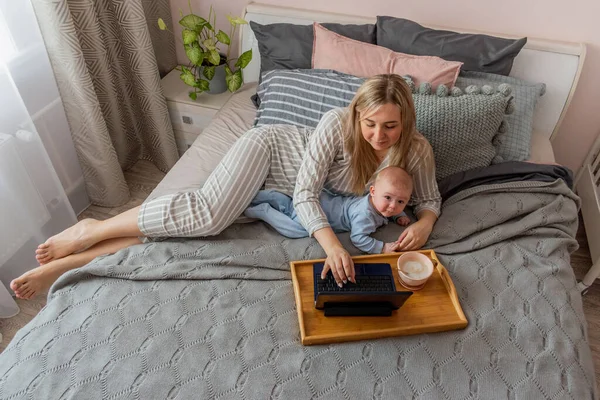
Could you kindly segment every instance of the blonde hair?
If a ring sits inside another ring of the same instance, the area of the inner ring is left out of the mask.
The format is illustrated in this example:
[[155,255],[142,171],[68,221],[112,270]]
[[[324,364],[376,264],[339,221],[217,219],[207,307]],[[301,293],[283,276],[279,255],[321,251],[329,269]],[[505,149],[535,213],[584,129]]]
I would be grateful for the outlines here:
[[352,189],[356,194],[363,194],[366,185],[379,165],[375,151],[362,135],[360,120],[360,115],[367,115],[377,111],[384,104],[394,104],[399,107],[402,131],[399,139],[388,151],[389,165],[405,168],[406,158],[416,136],[416,115],[411,90],[402,77],[396,74],[375,75],[365,81],[358,90],[349,107],[348,117],[344,125],[346,148],[351,155]]

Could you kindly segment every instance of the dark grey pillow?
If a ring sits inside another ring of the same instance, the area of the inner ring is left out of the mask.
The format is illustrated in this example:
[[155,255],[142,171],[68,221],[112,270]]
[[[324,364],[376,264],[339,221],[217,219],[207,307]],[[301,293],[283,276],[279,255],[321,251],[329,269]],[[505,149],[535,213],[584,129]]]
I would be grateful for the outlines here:
[[426,28],[410,20],[386,16],[378,16],[376,28],[377,36],[377,45],[399,52],[416,55],[422,55],[437,56],[450,61],[459,61],[464,63],[462,70],[469,71],[477,71],[505,75],[509,75],[515,58],[526,43],[527,37],[515,40],[479,34],[465,34],[449,31]]
[[[262,25],[250,20],[250,26],[254,33],[257,40],[261,59],[260,77],[266,71],[278,69],[310,69],[312,65],[312,55],[314,35],[312,25],[300,25],[281,23]],[[363,42],[376,44],[375,24],[356,25],[346,24],[324,23],[324,27],[343,36]],[[261,101],[254,95],[252,101],[258,107]]]

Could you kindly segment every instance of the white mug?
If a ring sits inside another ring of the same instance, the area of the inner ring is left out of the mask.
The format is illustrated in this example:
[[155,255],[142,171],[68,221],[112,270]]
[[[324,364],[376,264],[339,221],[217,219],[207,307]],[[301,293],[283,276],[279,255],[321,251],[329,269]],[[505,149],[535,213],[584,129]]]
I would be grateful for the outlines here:
[[433,273],[434,265],[430,258],[421,253],[412,251],[413,252],[407,252],[401,255],[398,259],[398,271],[401,282],[407,286],[413,288],[419,288],[426,283]]

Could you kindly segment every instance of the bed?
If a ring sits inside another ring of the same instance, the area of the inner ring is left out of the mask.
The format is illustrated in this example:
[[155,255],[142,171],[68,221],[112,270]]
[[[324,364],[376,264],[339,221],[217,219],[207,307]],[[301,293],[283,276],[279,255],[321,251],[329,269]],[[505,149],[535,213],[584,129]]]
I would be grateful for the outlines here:
[[[465,330],[318,346],[301,346],[289,266],[291,260],[320,258],[325,255],[314,238],[286,239],[264,224],[241,219],[217,237],[193,239],[168,239],[143,244],[97,258],[85,267],[64,275],[52,286],[46,307],[18,333],[0,357],[0,398],[102,398],[183,399],[187,398],[298,399],[305,398],[444,399],[513,398],[596,399],[597,392],[585,318],[569,255],[575,248],[579,199],[571,192],[572,178],[567,170],[555,165],[550,142],[569,103],[583,62],[584,49],[581,45],[530,40],[514,62],[513,73],[524,79],[542,79],[548,90],[536,108],[530,162],[501,163],[448,178],[439,186],[444,199],[442,214],[426,247],[434,248],[453,279],[469,324]],[[256,108],[252,102],[260,69],[258,56],[244,72],[246,83],[230,100],[149,197],[199,188],[233,142],[255,122]],[[275,22],[306,24],[316,20],[344,23],[373,23],[374,19],[256,4],[249,4],[244,18],[263,24]],[[258,47],[252,31],[246,25],[241,31],[241,50]],[[396,238],[402,228],[389,225],[375,234],[382,239]],[[539,65],[550,62],[556,65],[539,76]],[[347,234],[341,234],[342,243],[355,255]]]

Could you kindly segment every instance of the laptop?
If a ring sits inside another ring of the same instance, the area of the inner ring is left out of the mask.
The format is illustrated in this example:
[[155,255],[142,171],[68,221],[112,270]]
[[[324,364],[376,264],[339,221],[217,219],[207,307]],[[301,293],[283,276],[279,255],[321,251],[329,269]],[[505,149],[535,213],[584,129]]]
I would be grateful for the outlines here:
[[313,263],[314,293],[315,308],[324,310],[325,316],[387,316],[392,315],[392,311],[400,308],[413,292],[407,290],[397,291],[395,285],[390,263],[354,263],[356,283],[348,282],[340,288],[335,281],[330,270],[325,279],[321,279],[321,274],[325,263]]

